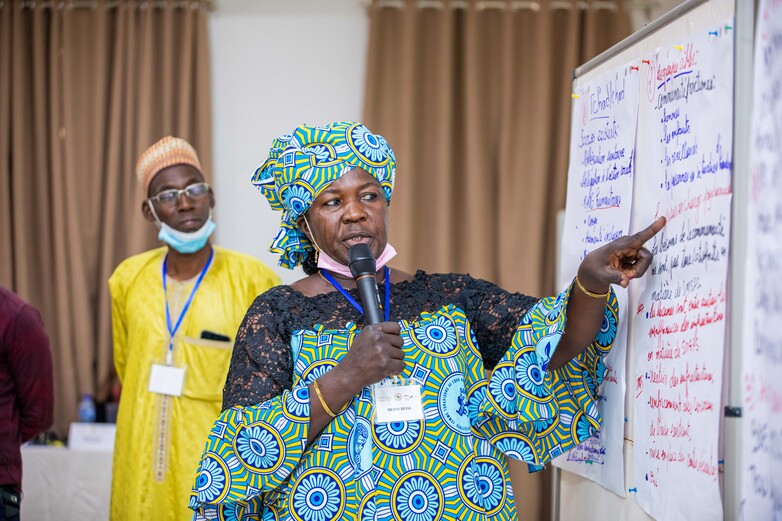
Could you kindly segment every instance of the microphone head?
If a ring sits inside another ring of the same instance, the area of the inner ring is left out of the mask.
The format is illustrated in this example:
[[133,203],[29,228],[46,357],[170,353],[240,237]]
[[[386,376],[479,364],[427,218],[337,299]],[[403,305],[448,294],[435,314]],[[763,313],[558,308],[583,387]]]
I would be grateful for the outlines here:
[[373,276],[376,272],[376,261],[369,246],[363,243],[359,243],[350,247],[349,252],[349,267],[352,275],[355,278],[361,275],[372,274]]

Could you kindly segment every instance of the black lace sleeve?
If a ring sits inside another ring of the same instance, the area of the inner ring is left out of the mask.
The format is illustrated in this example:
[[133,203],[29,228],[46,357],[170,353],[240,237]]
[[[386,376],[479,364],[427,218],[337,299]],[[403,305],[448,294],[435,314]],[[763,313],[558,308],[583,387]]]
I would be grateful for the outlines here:
[[[276,286],[258,297],[248,311],[238,332],[223,397],[223,409],[236,405],[248,406],[261,403],[277,396],[292,386],[293,364],[289,340],[294,331],[320,324],[327,328],[341,328],[349,321],[361,323],[362,317],[338,291],[307,298],[288,286]],[[493,369],[508,349],[512,337],[521,318],[537,302],[536,298],[506,291],[489,282],[460,274],[428,274],[419,270],[412,281],[394,284],[391,293],[391,320],[416,320],[423,311],[433,312],[449,304],[457,305],[466,313],[476,337],[486,369]],[[356,290],[349,290],[355,300],[359,298]]]
[[247,312],[238,331],[223,395],[223,410],[236,405],[247,406],[261,403],[281,394],[284,390],[291,388],[293,371],[289,344],[290,334],[278,320],[281,315],[276,308],[278,303],[285,298],[285,286],[278,286],[257,297]]

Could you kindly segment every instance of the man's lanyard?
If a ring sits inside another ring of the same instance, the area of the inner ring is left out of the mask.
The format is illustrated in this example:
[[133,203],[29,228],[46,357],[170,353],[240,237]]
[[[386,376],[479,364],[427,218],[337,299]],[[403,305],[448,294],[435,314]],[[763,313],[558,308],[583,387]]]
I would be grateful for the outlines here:
[[165,303],[166,323],[170,336],[169,347],[166,359],[166,365],[171,365],[174,340],[174,337],[179,328],[196,292],[200,285],[213,259],[214,253],[214,249],[212,249],[206,264],[201,271],[195,284],[174,326],[172,327],[169,305],[166,293],[167,289],[166,279],[167,269],[167,255],[164,260],[162,268],[162,280]]
[[[327,271],[321,269],[320,274],[338,290],[342,293],[345,298],[363,315],[365,314],[362,307]],[[385,282],[384,320],[389,322],[390,304],[390,271],[387,265],[384,272]]]

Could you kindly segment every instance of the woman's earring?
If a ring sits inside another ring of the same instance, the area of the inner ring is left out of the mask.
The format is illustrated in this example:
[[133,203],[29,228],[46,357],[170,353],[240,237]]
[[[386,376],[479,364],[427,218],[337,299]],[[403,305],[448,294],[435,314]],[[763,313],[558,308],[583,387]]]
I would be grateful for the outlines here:
[[303,216],[304,220],[308,233],[309,231],[308,238],[313,245],[315,265],[319,258],[320,249],[317,244],[314,238],[314,234],[312,233],[311,228],[305,214]]

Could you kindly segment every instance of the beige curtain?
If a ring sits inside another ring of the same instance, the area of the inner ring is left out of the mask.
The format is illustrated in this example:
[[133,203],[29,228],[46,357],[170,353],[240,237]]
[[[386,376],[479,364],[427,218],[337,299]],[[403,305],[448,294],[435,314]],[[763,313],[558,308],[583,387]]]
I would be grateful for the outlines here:
[[140,214],[142,197],[133,172],[136,159],[145,148],[169,132],[192,141],[208,171],[211,160],[210,82],[204,2],[172,1],[40,1],[0,0],[0,283],[16,291],[41,311],[51,339],[55,370],[56,409],[55,426],[60,435],[66,433],[68,423],[74,419],[81,393],[105,394],[113,364],[107,278],[122,258],[156,245],[155,230]]
[[[507,289],[535,295],[553,294],[556,265],[556,214],[565,204],[573,68],[630,34],[630,19],[621,1],[545,0],[530,1],[428,0],[375,0],[371,5],[364,120],[370,128],[386,137],[398,157],[398,177],[390,212],[390,240],[399,252],[397,265],[408,270],[457,271],[492,280]],[[527,475],[525,465],[513,464],[511,471],[521,520],[546,519],[549,505],[545,473]]]

